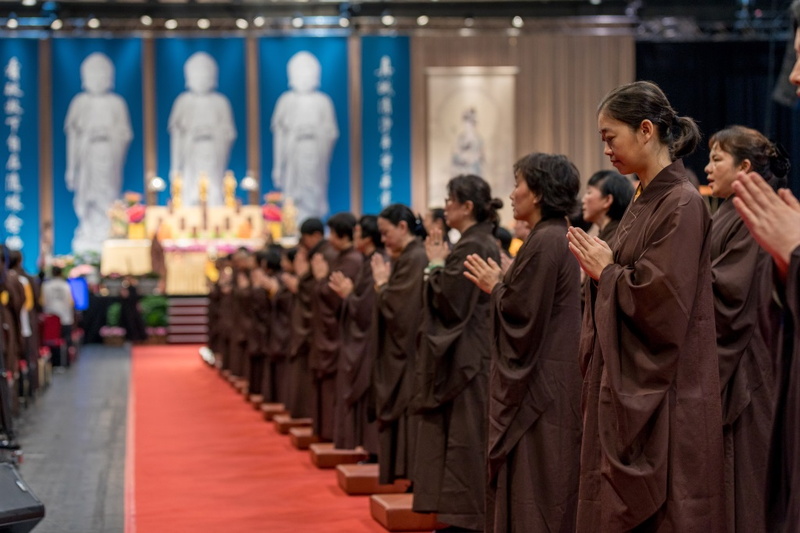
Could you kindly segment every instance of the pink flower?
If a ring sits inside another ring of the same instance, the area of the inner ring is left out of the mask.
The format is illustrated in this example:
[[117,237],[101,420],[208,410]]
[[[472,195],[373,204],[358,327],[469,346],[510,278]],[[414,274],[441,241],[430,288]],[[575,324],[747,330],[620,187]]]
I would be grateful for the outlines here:
[[145,216],[146,211],[146,207],[141,204],[133,205],[126,210],[128,217],[129,223],[139,223],[143,221]]
[[281,211],[279,207],[273,204],[267,204],[262,207],[262,214],[264,219],[268,221],[276,222],[280,222],[282,219],[282,215]]

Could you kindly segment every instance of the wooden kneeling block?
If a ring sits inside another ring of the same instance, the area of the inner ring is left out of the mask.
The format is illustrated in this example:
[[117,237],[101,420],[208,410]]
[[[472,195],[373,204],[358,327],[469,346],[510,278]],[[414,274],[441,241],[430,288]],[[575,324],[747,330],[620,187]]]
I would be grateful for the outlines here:
[[436,514],[425,514],[412,512],[413,494],[379,494],[370,496],[370,509],[372,517],[385,528],[389,531],[431,531],[438,526]]
[[280,403],[263,403],[260,405],[260,409],[266,421],[272,421],[276,415],[287,415],[288,413],[285,408],[284,404]]
[[257,394],[252,394],[247,397],[249,403],[257,410],[259,410],[260,406],[263,402],[263,395]]
[[365,495],[382,494],[405,493],[408,489],[410,485],[410,480],[397,480],[392,484],[379,485],[379,468],[378,464],[341,464],[336,467],[338,484],[347,495]]
[[369,457],[367,453],[362,450],[336,449],[332,443],[317,443],[310,445],[310,453],[312,462],[320,469],[331,469],[340,464],[352,464],[367,460]]
[[313,433],[313,428],[306,426],[304,427],[298,427],[290,428],[289,431],[290,439],[293,446],[299,450],[307,450],[311,445],[320,441],[319,437]]
[[288,414],[284,415],[277,415],[272,418],[276,429],[280,434],[288,434],[290,429],[296,427],[312,426],[312,418],[302,418],[294,419]]

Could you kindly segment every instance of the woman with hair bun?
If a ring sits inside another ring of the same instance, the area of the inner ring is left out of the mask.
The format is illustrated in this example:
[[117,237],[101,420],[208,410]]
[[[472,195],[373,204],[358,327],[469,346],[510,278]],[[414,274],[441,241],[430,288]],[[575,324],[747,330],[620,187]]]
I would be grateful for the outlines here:
[[641,183],[610,244],[589,236],[579,228],[569,228],[568,239],[573,253],[589,277],[581,342],[581,367],[583,374],[583,435],[577,532],[648,531],[712,532],[725,531],[720,390],[716,350],[710,254],[711,220],[705,203],[689,180],[681,158],[695,150],[701,136],[693,119],[678,116],[659,87],[651,82],[636,82],[613,89],[598,106],[598,128],[612,164],[623,174],[636,174]]
[[515,187],[510,196],[515,220],[525,221],[532,230],[505,274],[494,259],[485,260],[476,254],[468,255],[465,275],[491,297],[491,360],[489,380],[488,468],[486,531],[494,533],[536,532],[574,532],[577,504],[581,431],[580,401],[581,383],[577,355],[580,329],[579,270],[564,239],[567,228],[567,216],[575,208],[580,180],[576,166],[563,155],[533,153],[522,158],[514,164]]
[[417,356],[414,407],[420,415],[414,479],[414,510],[418,512],[436,512],[438,522],[465,530],[484,531],[486,418],[490,351],[490,297],[464,277],[464,263],[471,253],[500,263],[499,249],[493,234],[502,200],[492,198],[489,184],[476,175],[461,175],[448,181],[445,211],[446,225],[459,231],[461,236],[451,252],[441,229],[433,229],[425,243],[428,261],[420,342]]
[[425,238],[426,232],[421,222],[406,205],[394,204],[385,208],[378,217],[378,228],[387,252],[391,258],[391,267],[381,254],[373,254],[371,264],[375,292],[376,318],[373,322],[373,336],[376,356],[373,371],[373,383],[379,434],[378,453],[380,484],[391,484],[397,478],[413,479],[413,464],[418,416],[412,414],[410,404],[414,386],[414,372],[416,356],[416,339],[421,320],[424,269],[428,262],[424,245],[418,237]]
[[776,188],[784,184],[789,167],[787,159],[776,146],[759,132],[751,128],[735,125],[715,133],[709,140],[709,162],[705,169],[713,196],[725,200],[714,215],[711,237],[711,258],[723,418],[723,436],[725,445],[726,507],[729,532],[752,532],[765,531],[765,492],[769,454],[769,444],[774,413],[773,401],[775,388],[772,353],[775,347],[774,339],[780,316],[772,298],[773,278],[772,262],[768,253],[760,248],[737,213],[732,202],[733,186],[740,172],[757,172]]

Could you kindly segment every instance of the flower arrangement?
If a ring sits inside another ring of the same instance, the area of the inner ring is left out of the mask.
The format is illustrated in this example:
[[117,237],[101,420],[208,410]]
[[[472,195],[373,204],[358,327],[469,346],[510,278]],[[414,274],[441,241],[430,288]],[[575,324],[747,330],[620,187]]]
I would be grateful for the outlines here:
[[282,213],[280,205],[282,200],[282,196],[280,192],[271,192],[264,195],[265,204],[262,208],[262,214],[265,221],[272,222],[281,222],[282,218]]
[[124,337],[126,333],[126,329],[122,327],[118,326],[111,326],[108,325],[101,327],[99,332],[100,336],[104,338],[111,337]]
[[167,333],[167,327],[146,327],[146,332],[148,336],[166,337]]
[[141,239],[145,238],[145,234],[144,221],[146,213],[146,207],[141,203],[142,195],[138,193],[128,191],[123,195],[128,226],[127,231],[129,239]]

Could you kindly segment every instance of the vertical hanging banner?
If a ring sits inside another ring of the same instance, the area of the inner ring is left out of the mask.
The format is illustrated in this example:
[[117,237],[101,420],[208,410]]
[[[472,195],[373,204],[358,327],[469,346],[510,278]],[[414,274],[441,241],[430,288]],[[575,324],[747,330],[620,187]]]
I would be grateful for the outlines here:
[[262,140],[262,192],[279,190],[294,203],[296,224],[310,217],[325,218],[334,213],[350,210],[350,173],[347,39],[343,37],[278,37],[261,39],[259,43]]
[[[180,194],[184,206],[199,205],[201,181],[206,188],[207,200],[209,206],[221,205],[223,201],[223,181],[226,171],[231,170],[239,183],[247,173],[246,126],[246,79],[245,40],[240,38],[160,38],[155,45],[158,171],[173,193]],[[237,188],[237,197],[247,203],[247,192]]]
[[411,204],[410,90],[410,62],[409,41],[408,37],[377,37],[367,36],[362,38],[362,113],[363,195],[362,212],[366,214],[377,214],[385,207],[393,203]]
[[4,164],[4,182],[2,212],[3,228],[3,242],[10,249],[23,251],[26,271],[33,272],[37,271],[37,259],[39,251],[39,176],[38,123],[38,42],[32,39],[3,39],[0,43],[0,58],[3,75],[3,107],[2,144],[0,148],[0,158]]
[[127,191],[142,193],[144,188],[144,170],[142,108],[142,42],[137,39],[58,38],[52,40],[52,57],[54,248],[54,254],[83,253],[99,253],[110,232],[109,207]]

